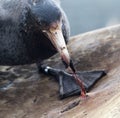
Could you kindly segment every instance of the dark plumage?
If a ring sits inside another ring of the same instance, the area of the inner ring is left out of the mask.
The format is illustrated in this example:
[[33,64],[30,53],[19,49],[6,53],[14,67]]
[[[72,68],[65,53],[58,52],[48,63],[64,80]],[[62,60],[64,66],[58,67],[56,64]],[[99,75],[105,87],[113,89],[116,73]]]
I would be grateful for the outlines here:
[[65,14],[61,8],[59,4],[60,3],[53,0],[1,0],[0,3],[0,64],[3,65],[16,65],[33,63],[38,61],[42,61],[44,59],[48,58],[56,53],[57,51],[55,47],[51,42],[48,36],[43,30],[48,31],[51,27],[56,28],[56,23],[61,24],[61,31],[63,35],[65,42],[67,42],[69,37],[69,26]]

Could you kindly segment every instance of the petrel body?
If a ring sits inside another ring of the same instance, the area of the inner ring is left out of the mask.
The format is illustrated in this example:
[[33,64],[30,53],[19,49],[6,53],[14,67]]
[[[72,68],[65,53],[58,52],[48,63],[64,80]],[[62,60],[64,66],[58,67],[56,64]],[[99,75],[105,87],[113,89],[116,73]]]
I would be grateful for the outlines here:
[[[62,45],[66,48],[64,41],[67,42],[67,41],[69,37],[69,26],[65,14],[61,8],[60,7],[59,3],[54,0],[1,0],[0,3],[0,64],[3,65],[15,65],[28,64],[33,63],[37,61],[41,61],[48,58],[53,55],[58,51],[60,52],[60,48],[59,45],[59,41],[61,46]],[[57,36],[53,33],[59,33],[58,36]],[[56,40],[55,42],[51,40]],[[63,40],[61,42],[59,40]],[[62,39],[57,39],[60,38]]]
[[[68,42],[69,36],[69,25],[67,19],[67,18],[64,12],[61,8],[59,3],[58,0],[0,0],[0,65],[21,65],[34,63],[36,62],[40,62],[50,57],[56,53],[58,51],[60,55],[62,60],[63,61],[65,66],[70,69],[73,75],[67,73],[52,69],[48,67],[43,67],[42,65],[38,65],[40,71],[44,73],[51,74],[58,78],[59,83],[60,87],[60,94],[61,98],[80,93],[80,90],[83,96],[85,96],[85,91],[84,89],[81,81],[76,74],[74,67],[69,55],[66,44]],[[86,89],[90,87],[90,86],[94,84],[94,82],[100,78],[98,77],[102,75],[101,74],[98,76],[95,75],[95,80],[91,82],[85,79],[83,79],[83,83],[89,82],[88,83],[88,87],[87,85]],[[80,89],[76,83],[69,78],[75,78],[81,88],[81,91]],[[4,87],[0,87],[0,90],[4,90]]]

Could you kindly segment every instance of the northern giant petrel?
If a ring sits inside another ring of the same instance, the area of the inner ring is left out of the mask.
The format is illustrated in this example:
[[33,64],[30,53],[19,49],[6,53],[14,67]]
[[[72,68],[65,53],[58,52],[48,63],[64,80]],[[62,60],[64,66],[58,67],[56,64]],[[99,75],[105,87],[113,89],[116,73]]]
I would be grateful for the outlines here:
[[[76,75],[75,74],[75,70],[74,68],[67,49],[66,43],[68,42],[69,36],[69,24],[66,16],[64,12],[60,6],[59,1],[53,0],[0,0],[0,64],[3,65],[21,65],[34,63],[39,61],[40,62],[50,57],[56,53],[58,51],[65,66],[71,68],[71,69],[74,73],[73,78],[75,78],[78,80]],[[64,73],[65,77],[69,78],[68,74]],[[82,88],[81,93],[85,94],[85,92]],[[39,66],[41,71],[41,67],[43,70],[42,66]],[[81,85],[80,81],[77,82]],[[68,79],[66,83],[68,83],[69,79]]]

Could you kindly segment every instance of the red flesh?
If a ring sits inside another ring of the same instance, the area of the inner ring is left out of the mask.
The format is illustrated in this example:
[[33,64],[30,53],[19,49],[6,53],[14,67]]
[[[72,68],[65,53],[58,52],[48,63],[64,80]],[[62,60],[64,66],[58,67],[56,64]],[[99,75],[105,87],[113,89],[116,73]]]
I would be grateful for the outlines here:
[[86,91],[83,83],[76,73],[74,66],[72,64],[71,68],[69,65],[69,67],[72,72],[72,74],[76,82],[77,82],[81,89],[81,95],[84,99],[86,96]]
[[74,73],[73,76],[76,81],[80,87],[81,89],[81,95],[84,99],[86,96],[86,91],[82,81],[80,79],[77,75],[78,74]]

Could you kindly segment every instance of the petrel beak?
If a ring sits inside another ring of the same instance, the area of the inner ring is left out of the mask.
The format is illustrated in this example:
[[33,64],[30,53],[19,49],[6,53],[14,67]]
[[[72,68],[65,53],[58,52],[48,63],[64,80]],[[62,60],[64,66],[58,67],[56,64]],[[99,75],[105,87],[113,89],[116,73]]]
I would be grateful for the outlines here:
[[62,33],[61,27],[56,27],[58,28],[52,28],[48,31],[46,32],[50,40],[59,53],[62,59],[65,64],[65,65],[69,66],[70,64],[70,58],[67,47],[65,43],[65,40]]

